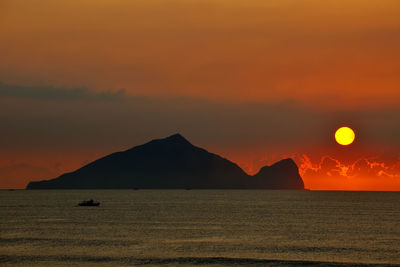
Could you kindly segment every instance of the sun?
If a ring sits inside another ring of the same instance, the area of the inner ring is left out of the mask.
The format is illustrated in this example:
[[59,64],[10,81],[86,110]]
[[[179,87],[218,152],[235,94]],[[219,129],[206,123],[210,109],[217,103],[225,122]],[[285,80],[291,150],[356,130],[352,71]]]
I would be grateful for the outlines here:
[[355,138],[355,134],[353,130],[351,128],[347,127],[340,127],[335,133],[335,138],[337,143],[341,145],[346,146],[352,144]]

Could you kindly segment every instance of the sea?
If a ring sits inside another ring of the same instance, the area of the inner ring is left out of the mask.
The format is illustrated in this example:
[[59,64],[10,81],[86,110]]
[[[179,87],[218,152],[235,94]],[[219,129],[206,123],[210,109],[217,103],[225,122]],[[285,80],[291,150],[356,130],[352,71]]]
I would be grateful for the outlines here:
[[[400,266],[400,192],[294,191],[266,190],[19,190],[11,191],[1,190],[0,195],[0,266],[293,266]],[[100,207],[82,207],[77,205],[80,201],[90,199],[100,201]]]

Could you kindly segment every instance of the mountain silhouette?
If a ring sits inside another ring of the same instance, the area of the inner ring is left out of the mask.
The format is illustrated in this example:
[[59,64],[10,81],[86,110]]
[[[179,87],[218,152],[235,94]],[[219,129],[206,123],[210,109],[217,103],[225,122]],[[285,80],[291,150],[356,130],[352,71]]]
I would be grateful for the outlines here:
[[296,164],[292,159],[286,159],[278,162],[271,166],[265,166],[254,176],[247,175],[237,164],[193,145],[178,133],[167,138],[153,140],[145,144],[137,146],[125,151],[114,153],[99,159],[73,172],[64,174],[55,179],[29,182],[26,189],[127,189],[131,188],[152,189],[263,189],[305,189]]

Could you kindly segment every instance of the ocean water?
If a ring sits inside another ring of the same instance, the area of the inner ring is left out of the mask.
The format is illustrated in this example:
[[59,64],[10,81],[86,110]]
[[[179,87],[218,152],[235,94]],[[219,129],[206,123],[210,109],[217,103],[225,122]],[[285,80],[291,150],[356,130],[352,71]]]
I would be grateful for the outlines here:
[[[367,264],[393,265],[400,266],[400,192],[352,192],[241,190],[65,190],[31,191],[18,190],[14,191],[0,191],[0,266],[133,266],[137,265],[160,266],[297,266],[301,265],[332,266]],[[77,207],[76,203],[89,198],[101,201],[100,207]]]

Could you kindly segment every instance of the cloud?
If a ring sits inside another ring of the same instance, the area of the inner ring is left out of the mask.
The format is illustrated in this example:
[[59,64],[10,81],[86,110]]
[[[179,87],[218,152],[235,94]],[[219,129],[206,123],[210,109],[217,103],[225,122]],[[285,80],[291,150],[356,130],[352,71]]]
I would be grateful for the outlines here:
[[94,99],[101,100],[120,99],[125,96],[125,91],[121,90],[116,92],[104,91],[106,92],[95,92],[91,91],[87,88],[68,88],[45,86],[27,86],[11,85],[0,82],[0,97],[18,98],[39,99],[80,99],[85,100]]
[[322,157],[319,163],[312,163],[310,159],[307,155],[304,154],[297,158],[300,163],[300,172],[305,176],[318,176],[322,177],[331,176],[354,177],[379,177],[383,175],[394,177],[397,176],[400,178],[400,172],[398,172],[398,167],[400,164],[400,160],[392,164],[388,164],[385,159],[379,158],[361,158],[356,160],[350,164],[341,163],[340,161],[332,157],[328,156]]
[[[6,143],[18,146],[29,141],[32,145],[37,144],[43,146],[66,144],[70,142],[102,145],[114,142],[122,142],[128,144],[137,144],[149,138],[156,138],[180,131],[190,139],[198,140],[204,144],[233,144],[245,146],[258,142],[271,143],[281,142],[294,143],[300,138],[303,142],[315,142],[318,138],[319,131],[314,131],[314,137],[309,135],[307,128],[314,127],[319,123],[323,123],[324,118],[322,114],[292,102],[258,103],[253,102],[239,103],[220,102],[186,97],[145,97],[125,95],[121,92],[116,94],[108,93],[101,94],[85,89],[71,89],[35,86],[13,86],[0,84],[0,118],[7,130],[0,132],[0,143]],[[116,101],[101,101],[104,99],[113,99]]]
[[313,176],[317,175],[321,177],[332,176],[347,176],[348,167],[344,165],[338,160],[332,157],[328,156],[323,156],[320,161],[320,162],[316,164],[311,162],[310,158],[304,154],[299,157],[297,157],[297,161],[301,162],[299,168],[300,172],[303,176]]
[[368,1],[358,1],[357,5],[344,1],[333,4],[327,4],[320,1],[206,1],[168,1],[168,5],[155,1],[100,1],[79,1],[61,0],[23,1],[3,0],[0,8],[2,24],[0,50],[3,51],[0,63],[0,79],[9,83],[39,83],[44,80],[50,84],[69,86],[81,84],[97,89],[116,88],[126,88],[130,94],[199,96],[210,99],[250,100],[267,99],[281,100],[292,97],[305,103],[322,106],[347,107],[377,104],[380,108],[389,104],[397,106],[399,97],[399,35],[398,5],[396,1],[387,1],[377,9]]

